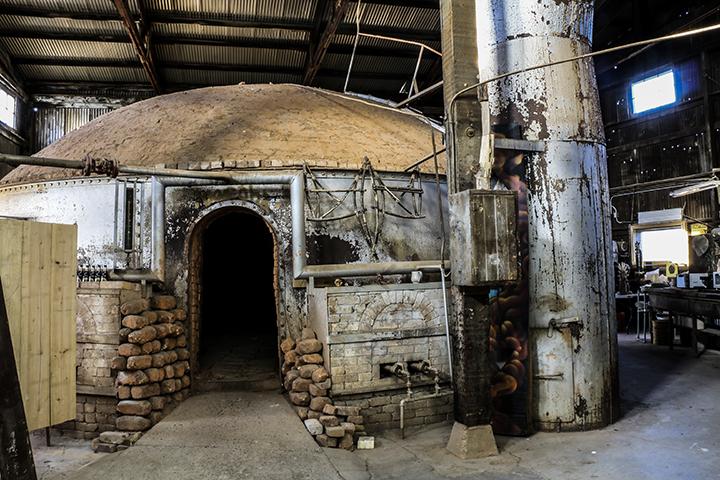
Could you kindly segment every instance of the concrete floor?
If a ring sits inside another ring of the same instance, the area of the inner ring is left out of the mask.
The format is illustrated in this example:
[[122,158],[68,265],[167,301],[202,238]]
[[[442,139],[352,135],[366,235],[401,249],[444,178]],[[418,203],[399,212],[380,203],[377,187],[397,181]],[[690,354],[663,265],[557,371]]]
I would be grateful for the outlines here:
[[45,430],[39,430],[31,433],[31,441],[38,480],[68,480],[73,478],[79,469],[102,458],[105,454],[97,454],[93,452],[89,441],[82,440],[60,435],[54,432],[51,435],[51,446],[46,445]]
[[[376,450],[349,452],[317,447],[282,396],[273,392],[240,393],[214,392],[190,398],[127,451],[108,455],[70,475],[43,477],[47,480],[58,478],[88,479],[214,479],[254,478],[263,479],[427,480],[436,479],[585,479],[590,478],[643,480],[720,478],[720,438],[716,433],[720,428],[720,353],[709,351],[697,360],[686,348],[670,352],[668,348],[636,343],[633,335],[620,335],[620,369],[624,416],[619,422],[601,431],[578,433],[540,433],[528,438],[498,437],[501,455],[483,460],[461,461],[444,450],[451,425],[439,425],[431,429],[411,430],[404,441],[394,432],[376,438]],[[43,457],[36,452],[36,463]]]

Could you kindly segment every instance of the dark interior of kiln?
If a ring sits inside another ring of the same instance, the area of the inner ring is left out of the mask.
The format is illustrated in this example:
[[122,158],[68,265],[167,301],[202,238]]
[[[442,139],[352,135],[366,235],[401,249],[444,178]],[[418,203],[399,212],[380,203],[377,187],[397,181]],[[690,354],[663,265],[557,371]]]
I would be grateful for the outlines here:
[[278,368],[277,349],[276,305],[274,287],[274,239],[264,220],[255,214],[241,211],[232,211],[214,218],[202,234],[200,351],[199,355],[201,386],[207,389],[262,389],[269,385],[275,385]]

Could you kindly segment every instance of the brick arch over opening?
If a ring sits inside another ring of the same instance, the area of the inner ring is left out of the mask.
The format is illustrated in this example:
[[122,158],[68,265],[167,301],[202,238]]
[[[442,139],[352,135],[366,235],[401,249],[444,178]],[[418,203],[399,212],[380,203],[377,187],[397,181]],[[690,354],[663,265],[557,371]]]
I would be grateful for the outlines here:
[[196,374],[200,366],[198,361],[202,318],[201,317],[201,273],[203,259],[202,244],[202,236],[204,231],[216,220],[228,214],[235,213],[242,213],[254,215],[263,220],[273,239],[274,262],[273,283],[276,312],[276,329],[278,333],[278,342],[283,333],[282,326],[286,323],[282,320],[283,310],[280,306],[280,280],[283,276],[282,271],[285,267],[279,260],[282,247],[279,243],[278,229],[271,216],[267,215],[255,203],[244,201],[233,201],[219,202],[204,210],[190,227],[185,247],[186,255],[188,259],[188,274],[187,293],[189,328],[190,363],[192,372]]
[[385,292],[376,296],[363,312],[361,316],[361,323],[369,330],[396,330],[400,328],[420,328],[431,323],[439,314],[433,304],[422,292],[408,291],[396,291],[394,292]]

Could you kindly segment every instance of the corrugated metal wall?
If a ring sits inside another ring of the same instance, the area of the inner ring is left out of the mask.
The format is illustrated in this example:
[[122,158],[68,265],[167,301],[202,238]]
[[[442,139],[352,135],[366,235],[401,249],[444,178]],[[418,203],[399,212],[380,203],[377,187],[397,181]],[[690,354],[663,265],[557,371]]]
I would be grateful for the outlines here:
[[34,135],[32,141],[32,149],[35,153],[61,138],[68,133],[82,126],[100,116],[113,110],[111,107],[74,108],[51,106],[39,106],[34,113]]
[[[609,180],[616,193],[624,186],[672,178],[709,171],[715,166],[710,154],[706,116],[713,129],[720,127],[720,85],[708,81],[706,93],[703,88],[703,68],[700,55],[673,63],[662,63],[651,69],[637,72],[612,87],[603,89],[601,96],[607,139]],[[637,212],[682,207],[686,216],[705,221],[717,222],[717,201],[715,192],[711,191],[676,199],[669,197],[669,189],[622,196],[612,198],[617,217],[613,222],[613,238],[618,239],[627,237],[627,225],[637,221]],[[672,67],[676,74],[678,101],[676,105],[645,114],[633,115],[630,103],[630,83],[651,75]],[[707,67],[711,72],[720,71],[720,51],[709,51]],[[706,106],[705,94],[708,98]]]

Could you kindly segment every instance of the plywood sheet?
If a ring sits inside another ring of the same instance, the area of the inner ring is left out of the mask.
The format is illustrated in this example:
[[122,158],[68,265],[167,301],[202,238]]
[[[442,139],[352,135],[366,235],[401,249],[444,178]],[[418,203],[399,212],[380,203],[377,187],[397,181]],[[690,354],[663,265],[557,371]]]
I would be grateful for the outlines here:
[[73,225],[61,225],[6,219],[0,219],[0,276],[3,282],[14,350],[28,426],[31,430],[75,419],[75,368],[76,264],[77,227]]

